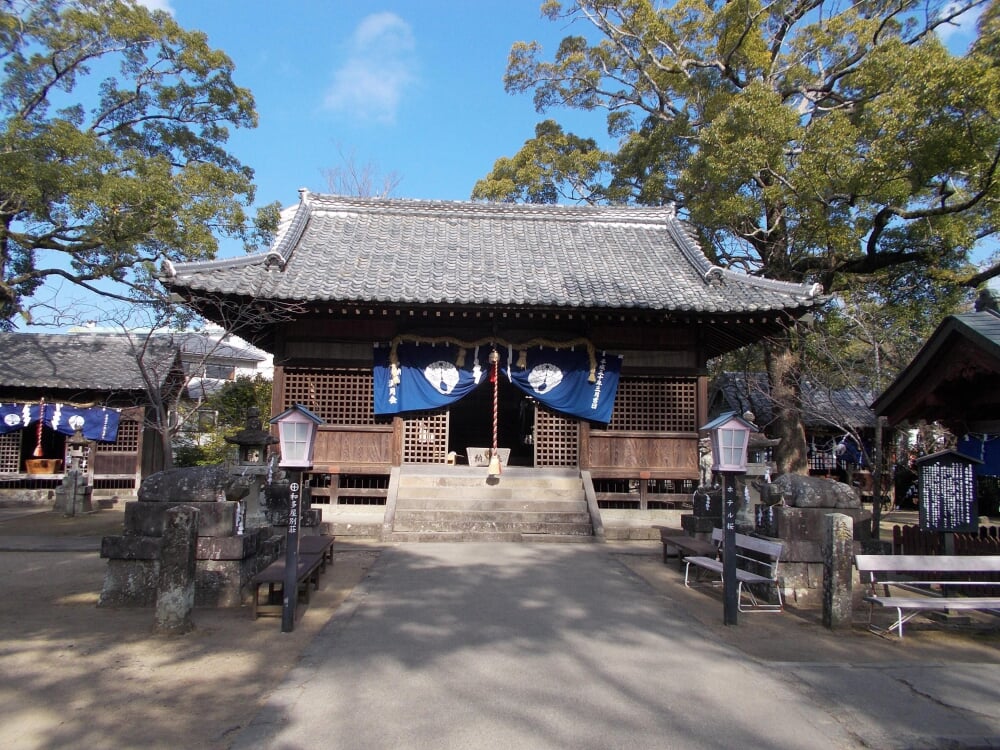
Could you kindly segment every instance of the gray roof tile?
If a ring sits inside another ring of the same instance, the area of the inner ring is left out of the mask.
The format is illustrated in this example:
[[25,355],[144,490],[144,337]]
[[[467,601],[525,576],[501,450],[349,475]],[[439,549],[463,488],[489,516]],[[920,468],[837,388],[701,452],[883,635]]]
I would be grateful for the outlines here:
[[651,208],[502,204],[354,198],[304,193],[295,211],[287,211],[278,239],[268,252],[227,260],[179,264],[165,268],[166,285],[199,293],[241,295],[287,300],[373,303],[482,305],[736,313],[810,307],[822,301],[819,287],[760,279],[713,267],[693,239],[693,232],[678,219],[671,207]]
[[[0,388],[38,388],[88,390],[110,392],[145,390],[135,354],[127,337],[98,334],[58,334],[0,333]],[[167,341],[151,341],[146,360],[150,372],[164,383],[177,356],[177,346]]]

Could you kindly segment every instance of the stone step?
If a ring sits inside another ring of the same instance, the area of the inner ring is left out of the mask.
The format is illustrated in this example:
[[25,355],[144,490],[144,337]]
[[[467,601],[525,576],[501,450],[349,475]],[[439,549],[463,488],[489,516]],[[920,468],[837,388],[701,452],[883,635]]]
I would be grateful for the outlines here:
[[399,497],[396,504],[397,510],[448,510],[473,512],[478,511],[520,511],[524,512],[575,513],[587,512],[586,500],[582,498],[578,499],[553,500],[545,499],[499,499],[487,497],[465,495],[459,498],[440,498],[435,496]]
[[417,519],[427,522],[447,524],[458,521],[483,522],[500,522],[509,524],[522,523],[557,523],[590,524],[590,514],[585,510],[578,512],[540,512],[513,510],[454,510],[432,509],[410,510],[397,508],[395,519],[397,526],[401,523]]
[[421,485],[413,486],[400,484],[397,494],[397,501],[410,498],[430,498],[453,499],[475,498],[505,500],[541,501],[546,500],[577,500],[585,497],[581,486],[570,489],[538,488],[540,487],[461,486],[448,485],[434,486]]
[[463,542],[546,542],[569,543],[591,543],[597,540],[591,535],[536,534],[515,532],[481,532],[450,531],[446,532],[395,532],[389,535],[387,541],[402,543]]
[[385,541],[398,542],[466,542],[474,541],[479,542],[522,542],[522,534],[518,532],[508,532],[504,533],[490,532],[444,531],[400,532],[393,531]]
[[336,520],[321,523],[319,527],[322,534],[333,535],[342,540],[351,538],[362,539],[380,539],[382,532],[382,520],[369,522],[359,522]]
[[437,474],[419,473],[409,473],[405,469],[400,472],[399,487],[481,487],[494,490],[519,488],[581,490],[582,481],[579,475],[519,474],[514,475],[505,473],[494,479],[489,478],[483,469],[471,474],[464,470],[442,472]]
[[401,468],[396,493],[391,541],[520,541],[545,537],[554,541],[593,538],[593,529],[581,477],[576,469],[537,470],[518,467],[507,468],[499,477],[489,477],[482,467],[412,465]]
[[565,522],[487,519],[474,520],[463,517],[448,520],[427,518],[421,515],[394,519],[393,532],[473,532],[504,533],[509,532],[543,534],[574,534],[591,535],[593,531],[590,522]]
[[593,543],[598,540],[593,534],[589,535],[571,534],[553,534],[549,533],[543,534],[523,533],[521,540],[522,542],[543,543]]

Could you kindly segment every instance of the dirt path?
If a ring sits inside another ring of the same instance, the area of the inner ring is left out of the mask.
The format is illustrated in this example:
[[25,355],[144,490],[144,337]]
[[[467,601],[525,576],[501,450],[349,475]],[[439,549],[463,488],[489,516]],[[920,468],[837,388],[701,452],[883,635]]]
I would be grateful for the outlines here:
[[[280,633],[280,618],[253,619],[248,607],[223,610],[197,608],[194,614],[195,630],[185,636],[167,637],[152,634],[152,609],[109,609],[96,607],[107,563],[95,552],[50,552],[0,551],[0,579],[4,586],[0,620],[0,705],[4,706],[0,723],[0,746],[6,749],[67,748],[226,748],[229,737],[250,720],[267,694],[278,684],[306,646],[377,558],[377,547],[339,545],[332,570],[328,570],[293,633]],[[121,512],[106,511],[72,520],[51,512],[0,521],[0,535],[19,542],[30,536],[82,540],[121,531]]]

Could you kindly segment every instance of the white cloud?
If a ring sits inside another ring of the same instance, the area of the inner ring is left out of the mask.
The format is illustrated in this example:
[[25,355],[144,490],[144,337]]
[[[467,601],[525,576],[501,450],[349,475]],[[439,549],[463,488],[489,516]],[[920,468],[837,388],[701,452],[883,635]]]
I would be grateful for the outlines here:
[[173,15],[176,13],[171,5],[170,0],[137,0],[138,4],[142,5],[152,11],[161,10]]
[[367,16],[357,27],[351,37],[347,59],[333,72],[333,81],[325,96],[325,106],[330,110],[362,119],[385,123],[393,123],[403,95],[417,82],[415,44],[411,28],[401,17],[389,12],[382,12]]

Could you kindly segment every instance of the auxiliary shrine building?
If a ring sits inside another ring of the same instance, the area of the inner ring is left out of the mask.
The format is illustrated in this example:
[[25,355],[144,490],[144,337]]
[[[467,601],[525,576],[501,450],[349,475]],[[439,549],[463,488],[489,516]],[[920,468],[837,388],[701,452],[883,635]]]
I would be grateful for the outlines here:
[[276,241],[267,252],[231,259],[164,266],[162,282],[207,318],[222,324],[253,304],[260,311],[254,325],[237,333],[275,356],[274,414],[299,403],[323,418],[314,454],[313,491],[339,503],[391,493],[389,477],[416,465],[471,464],[485,476],[490,449],[497,446],[507,466],[578,473],[600,501],[645,509],[689,497],[699,478],[699,427],[708,421],[706,363],[712,358],[772,334],[823,302],[821,287],[756,278],[714,266],[701,251],[692,228],[678,219],[672,207],[644,208],[502,204],[356,198],[301,192],[299,204],[285,211]]

